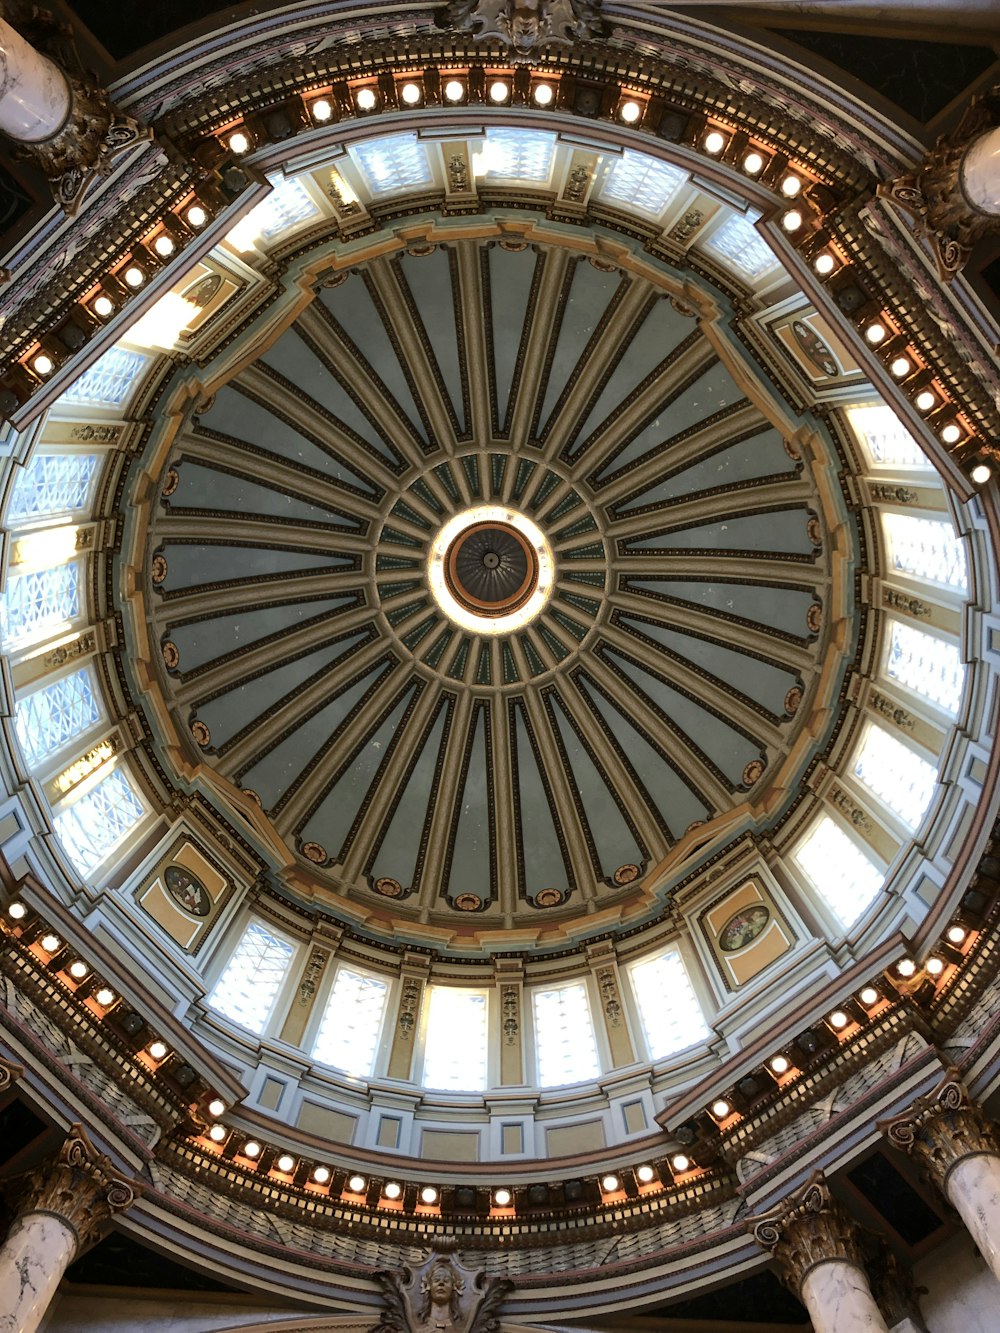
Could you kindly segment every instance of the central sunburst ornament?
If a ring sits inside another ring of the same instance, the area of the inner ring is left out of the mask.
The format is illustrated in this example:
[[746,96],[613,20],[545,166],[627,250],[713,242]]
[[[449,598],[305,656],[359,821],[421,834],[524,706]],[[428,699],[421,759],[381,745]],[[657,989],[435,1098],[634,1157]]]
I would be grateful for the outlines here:
[[495,505],[483,505],[461,512],[442,527],[432,543],[428,565],[429,585],[442,611],[459,626],[473,633],[494,635],[512,632],[525,626],[539,614],[548,599],[554,582],[554,560],[548,543],[538,526],[518,511]]

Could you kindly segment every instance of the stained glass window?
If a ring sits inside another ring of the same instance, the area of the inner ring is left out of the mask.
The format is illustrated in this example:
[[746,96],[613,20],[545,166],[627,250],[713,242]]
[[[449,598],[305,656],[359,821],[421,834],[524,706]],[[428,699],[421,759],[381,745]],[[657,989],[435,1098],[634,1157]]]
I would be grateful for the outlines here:
[[92,871],[143,816],[145,808],[123,769],[117,767],[71,805],[57,813],[54,822],[55,831],[67,853],[83,875]]
[[110,407],[120,407],[144,369],[148,358],[139,352],[113,347],[102,355],[95,363],[62,394],[60,401],[75,404],[83,404]]
[[282,983],[288,972],[294,952],[292,944],[270,932],[262,923],[254,921],[248,925],[207,1001],[209,1007],[258,1036],[262,1033],[271,1015]]
[[536,182],[548,181],[555,149],[555,136],[549,133],[515,128],[488,129],[482,161],[486,176]]
[[80,614],[79,568],[74,562],[46,569],[9,575],[3,602],[3,618],[4,638],[8,644],[20,644],[43,638]]
[[272,192],[247,215],[253,220],[253,227],[260,236],[271,238],[312,218],[320,216],[320,210],[299,179],[292,178],[274,180]]
[[372,193],[383,193],[432,184],[432,177],[425,149],[414,134],[399,134],[352,146],[351,152],[362,172]]
[[750,219],[740,214],[733,214],[704,241],[701,248],[719,258],[748,277],[756,278],[776,264],[775,256]]
[[90,671],[85,668],[49,684],[18,700],[15,715],[15,727],[25,760],[31,767],[95,725],[104,715]]
[[601,194],[604,199],[621,202],[638,208],[652,215],[659,215],[687,178],[686,173],[648,155],[626,149],[621,158],[616,159],[603,184]]
[[967,590],[966,551],[951,522],[923,518],[883,511],[881,515],[884,531],[889,548],[892,568],[915,577],[920,577],[963,592]]
[[91,481],[97,469],[98,456],[91,454],[36,454],[16,479],[7,513],[7,524],[16,524],[31,519],[83,509],[86,505]]
[[314,1058],[352,1075],[366,1077],[371,1074],[386,1005],[388,986],[384,980],[343,967],[339,967],[312,1053]]
[[957,646],[905,623],[894,621],[890,623],[890,629],[885,671],[888,676],[952,714],[956,713],[961,700],[965,674]]
[[848,407],[847,417],[856,436],[861,442],[872,463],[884,466],[893,465],[906,468],[932,469],[930,461],[890,407],[881,403]]
[[917,827],[930,801],[937,779],[935,768],[901,741],[880,726],[869,723],[853,764],[853,774],[912,830]]
[[560,1086],[599,1077],[600,1069],[592,1020],[585,985],[581,983],[572,983],[563,986],[534,990],[533,1005],[538,1082],[541,1087]]
[[823,815],[795,850],[793,857],[814,887],[845,928],[851,926],[867,910],[878,894],[883,882],[883,875],[876,865],[836,821],[828,815]]
[[708,1037],[709,1031],[680,954],[675,949],[633,966],[629,972],[650,1057],[657,1060],[680,1052]]
[[483,1091],[487,1081],[487,997],[484,992],[438,986],[429,988],[423,1071],[423,1085],[430,1088],[458,1091]]

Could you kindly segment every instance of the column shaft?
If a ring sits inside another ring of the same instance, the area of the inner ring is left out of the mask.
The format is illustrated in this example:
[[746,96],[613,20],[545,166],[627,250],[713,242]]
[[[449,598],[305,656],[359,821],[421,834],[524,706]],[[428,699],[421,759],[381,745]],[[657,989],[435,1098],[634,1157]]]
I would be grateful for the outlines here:
[[960,173],[961,187],[970,204],[980,212],[995,216],[1000,215],[1000,127],[996,127],[974,140],[961,162]]
[[53,62],[37,51],[6,22],[0,18],[0,131],[14,139],[25,142],[38,142],[52,137],[63,127],[70,113],[72,99],[69,84],[64,74]]
[[865,1276],[854,1264],[835,1259],[815,1265],[806,1275],[801,1283],[799,1295],[809,1314],[815,1333],[889,1333],[888,1328],[872,1295]]
[[946,1184],[946,1193],[995,1276],[1000,1280],[1000,1157],[983,1154],[962,1158],[949,1171]]
[[0,1253],[0,1333],[35,1333],[45,1314],[57,1287],[77,1248],[77,1233],[70,1223],[51,1213],[31,1212],[17,1219]]

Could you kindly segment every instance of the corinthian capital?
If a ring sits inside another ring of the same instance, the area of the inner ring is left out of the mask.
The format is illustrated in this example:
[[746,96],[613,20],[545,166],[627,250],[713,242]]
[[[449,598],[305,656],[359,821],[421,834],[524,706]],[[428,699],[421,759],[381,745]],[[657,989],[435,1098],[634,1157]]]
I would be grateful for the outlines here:
[[763,1248],[770,1250],[781,1266],[783,1281],[798,1295],[804,1280],[810,1271],[821,1263],[833,1261],[851,1264],[864,1271],[864,1258],[855,1225],[832,1196],[821,1172],[815,1172],[802,1188],[785,1198],[777,1208],[759,1217],[750,1219],[747,1224],[754,1238]]
[[108,1157],[97,1152],[81,1125],[75,1123],[70,1130],[57,1155],[23,1178],[21,1194],[17,1199],[19,1214],[42,1212],[55,1215],[72,1229],[77,1238],[77,1252],[92,1240],[111,1216],[130,1207],[141,1192],[141,1187],[118,1173]]
[[950,1171],[962,1159],[977,1155],[1000,1155],[995,1128],[978,1106],[971,1102],[967,1091],[960,1081],[957,1070],[951,1068],[933,1091],[919,1097],[907,1111],[893,1118],[879,1122],[878,1126],[892,1145],[920,1161],[936,1185],[944,1192]]
[[0,1094],[11,1088],[12,1084],[23,1076],[24,1071],[22,1067],[0,1057]]

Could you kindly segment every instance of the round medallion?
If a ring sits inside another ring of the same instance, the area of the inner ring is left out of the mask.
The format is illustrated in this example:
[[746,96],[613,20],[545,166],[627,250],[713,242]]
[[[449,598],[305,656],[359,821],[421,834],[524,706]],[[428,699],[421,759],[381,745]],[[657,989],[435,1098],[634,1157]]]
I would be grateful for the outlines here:
[[178,487],[180,478],[178,470],[172,466],[166,473],[160,494],[164,497],[168,497],[174,493]]
[[770,918],[769,910],[763,903],[739,910],[726,922],[719,934],[719,948],[726,952],[734,952],[740,950],[759,936],[767,925]]
[[539,891],[535,896],[534,900],[535,906],[543,908],[553,907],[559,905],[563,898],[563,894],[558,890],[554,888],[547,888]]
[[151,578],[153,583],[157,585],[162,584],[165,580],[167,576],[168,570],[167,560],[162,554],[158,554],[153,557],[151,568]]
[[253,789],[243,788],[242,790],[244,795],[251,799],[259,808],[263,809],[263,804],[262,799],[258,793]]
[[635,881],[640,876],[640,870],[638,866],[630,863],[619,866],[615,872],[613,877],[615,883],[622,886],[627,885]]
[[476,911],[482,907],[482,899],[477,895],[473,893],[462,893],[457,896],[454,901],[454,905],[458,910],[467,912],[472,911]]
[[305,857],[316,864],[322,864],[328,859],[326,849],[321,845],[315,842],[306,842],[302,847],[302,852]]
[[179,651],[176,645],[173,641],[167,640],[161,644],[161,651],[165,666],[172,671],[178,667],[179,663]]
[[210,896],[200,879],[185,867],[178,864],[170,864],[164,872],[164,881],[172,899],[185,911],[195,916],[204,917],[208,915],[212,905]]
[[211,741],[211,735],[209,727],[202,720],[197,720],[191,724],[191,732],[194,739],[199,746],[203,748],[207,747]]
[[759,759],[751,761],[745,766],[742,777],[743,785],[748,787],[757,782],[763,774],[765,769],[765,763]]
[[398,881],[389,877],[381,877],[375,881],[374,887],[374,891],[382,896],[390,898],[397,898],[402,896],[402,887]]
[[809,608],[806,615],[807,627],[812,633],[817,633],[820,629],[822,625],[822,606],[819,602],[815,602]]
[[784,708],[787,715],[791,716],[796,713],[802,702],[803,694],[801,687],[795,686],[786,693],[784,701]]

